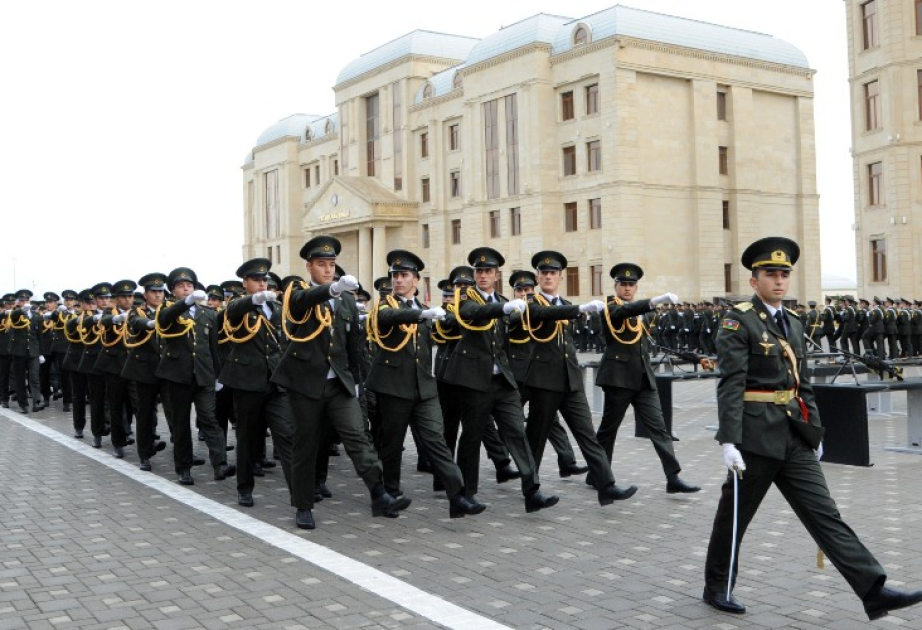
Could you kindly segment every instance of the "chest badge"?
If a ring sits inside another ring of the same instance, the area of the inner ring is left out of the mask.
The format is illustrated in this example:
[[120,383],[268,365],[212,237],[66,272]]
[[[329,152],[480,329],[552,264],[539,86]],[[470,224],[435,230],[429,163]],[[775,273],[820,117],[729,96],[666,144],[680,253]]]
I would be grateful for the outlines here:
[[769,356],[771,350],[775,345],[774,343],[768,342],[769,337],[767,331],[763,331],[762,336],[763,342],[759,344],[761,345],[765,353],[765,356]]

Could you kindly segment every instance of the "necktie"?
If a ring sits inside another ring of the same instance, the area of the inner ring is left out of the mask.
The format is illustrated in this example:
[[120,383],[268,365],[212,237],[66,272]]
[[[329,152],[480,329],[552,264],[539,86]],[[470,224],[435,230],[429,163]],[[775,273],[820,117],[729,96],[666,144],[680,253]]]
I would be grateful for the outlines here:
[[775,312],[775,318],[776,322],[782,333],[786,338],[788,330],[787,329],[786,322],[783,311],[779,309],[779,310]]
[[494,295],[492,294],[487,298],[487,302],[491,303],[495,301],[494,299]]
[[555,305],[562,305],[562,303],[561,298],[557,297],[555,297],[554,302]]

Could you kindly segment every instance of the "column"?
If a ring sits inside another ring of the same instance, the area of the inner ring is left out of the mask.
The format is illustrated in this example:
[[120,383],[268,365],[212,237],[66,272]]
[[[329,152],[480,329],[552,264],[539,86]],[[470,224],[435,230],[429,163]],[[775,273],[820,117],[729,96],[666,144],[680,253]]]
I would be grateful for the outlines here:
[[373,228],[372,257],[371,261],[373,280],[385,275],[387,270],[386,259],[387,251],[386,227],[382,225],[378,225]]
[[367,290],[371,291],[372,284],[375,278],[373,274],[372,228],[368,227],[360,227],[358,233],[358,272],[359,280]]

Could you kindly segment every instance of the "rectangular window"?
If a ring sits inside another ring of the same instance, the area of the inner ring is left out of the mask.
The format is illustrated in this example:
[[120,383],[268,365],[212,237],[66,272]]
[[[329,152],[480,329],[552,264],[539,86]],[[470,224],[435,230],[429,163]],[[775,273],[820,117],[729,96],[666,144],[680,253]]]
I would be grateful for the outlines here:
[[722,203],[723,229],[730,230],[730,202],[727,200],[723,200]]
[[450,183],[451,197],[456,198],[461,196],[461,188],[460,171],[452,171],[450,174]]
[[728,163],[729,163],[728,156],[728,148],[720,145],[719,150],[719,174],[724,175],[728,175],[729,170]]
[[499,210],[495,210],[489,212],[490,232],[490,238],[496,238],[500,237],[501,233],[500,223],[501,219]]
[[517,98],[516,94],[512,94],[505,97],[505,101],[507,160],[507,195],[515,195],[519,194],[518,138],[517,109]]
[[338,176],[339,174],[339,161],[337,160],[333,160],[333,172],[334,176]]
[[717,119],[720,121],[727,121],[727,96],[726,92],[718,91],[717,94]]
[[402,128],[402,95],[399,82],[394,82],[391,87],[392,105],[392,128],[394,171],[394,191],[402,191],[402,179],[403,171],[402,148],[403,143]]
[[366,174],[371,177],[375,176],[379,170],[378,166],[380,158],[379,133],[380,135],[379,112],[379,98],[378,93],[365,98],[366,112]]
[[587,153],[587,169],[589,172],[593,172],[601,170],[601,146],[599,140],[595,140],[586,143]]
[[918,112],[918,116],[920,121],[922,121],[922,70],[917,70],[917,78]]
[[510,234],[513,236],[517,236],[521,234],[521,207],[510,208]]
[[280,249],[280,245],[275,246],[276,253],[275,258],[275,262],[280,263],[281,261]]
[[585,88],[586,109],[586,114],[589,115],[597,114],[599,111],[599,93],[597,84],[593,84]]
[[272,246],[268,246],[267,249],[267,258],[270,262],[271,263],[275,262],[273,259],[273,250]]
[[264,173],[265,198],[266,220],[266,237],[271,239],[280,237],[279,210],[278,169]]
[[568,296],[580,296],[580,287],[579,268],[574,266],[572,267],[567,267],[566,272],[566,288]]
[[565,232],[575,232],[578,228],[577,202],[568,202],[564,204],[565,218]]
[[320,166],[316,164],[315,169],[315,176],[314,180],[319,184],[321,180],[320,179]]
[[874,130],[880,128],[881,108],[879,89],[879,81],[875,80],[864,85],[865,97],[866,121],[866,131]]
[[254,212],[255,194],[255,182],[251,180],[248,182],[247,189],[247,209],[251,216]]
[[567,147],[564,147],[562,152],[563,158],[563,176],[571,176],[576,174],[576,150],[574,146]]
[[725,290],[724,288],[726,294],[732,294],[732,264],[724,264],[724,276]]
[[429,154],[428,132],[424,132],[420,134],[420,158],[427,158]]
[[484,136],[485,160],[485,174],[486,198],[491,199],[498,198],[500,194],[499,167],[498,108],[498,99],[494,99],[483,104]]
[[915,5],[915,35],[922,35],[922,0],[915,0],[914,7]]
[[421,179],[421,198],[423,203],[427,203],[430,202],[430,181],[429,177],[425,177]]
[[878,46],[878,29],[877,6],[877,0],[871,0],[861,5],[862,17],[863,48],[866,50]]
[[461,240],[461,219],[455,219],[451,221],[451,232],[452,244],[460,244]]
[[452,151],[460,149],[460,135],[459,124],[454,124],[449,126],[449,149]]
[[[600,229],[602,224],[601,203],[601,198],[589,199],[588,206],[589,204],[589,219],[590,229]],[[598,293],[593,292],[594,295]]]
[[886,239],[875,239],[870,242],[871,248],[872,276],[872,282],[887,282],[887,268]]
[[561,118],[563,121],[572,120],[575,115],[573,94],[572,90],[561,94]]
[[503,283],[502,278],[503,280],[503,274],[501,270],[497,270],[497,278],[493,286],[494,291],[501,294],[504,289]]
[[868,204],[871,206],[878,206],[882,204],[882,162],[875,162],[867,166],[868,180]]
[[602,295],[603,291],[602,285],[603,273],[603,269],[601,265],[593,265],[590,267],[591,277],[591,295],[596,296]]
[[311,170],[309,166],[308,168],[304,169],[304,184],[305,188],[310,188],[311,186]]
[[421,226],[422,230],[421,239],[423,248],[430,248],[430,229],[428,224],[424,224]]

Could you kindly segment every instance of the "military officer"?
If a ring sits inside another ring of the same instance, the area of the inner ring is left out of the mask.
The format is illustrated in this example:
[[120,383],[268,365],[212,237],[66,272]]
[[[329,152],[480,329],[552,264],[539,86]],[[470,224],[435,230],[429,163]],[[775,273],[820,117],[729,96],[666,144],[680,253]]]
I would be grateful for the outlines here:
[[836,352],[836,346],[835,342],[836,334],[836,326],[839,318],[832,303],[833,299],[830,297],[825,297],[825,306],[822,312],[822,320],[821,335],[818,342],[822,344],[822,338],[825,337],[828,345],[828,352],[832,353]]
[[840,346],[844,351],[856,354],[860,353],[858,346],[858,332],[857,311],[855,307],[855,299],[850,294],[842,297],[841,303],[842,309],[840,314],[841,322],[838,334],[840,341]]
[[216,377],[220,372],[217,350],[216,315],[204,305],[208,298],[204,290],[195,288],[197,277],[193,270],[180,266],[169,273],[167,285],[176,301],[157,310],[156,317],[156,329],[161,341],[161,359],[155,376],[166,381],[173,435],[174,465],[181,485],[194,485],[191,470],[194,460],[191,427],[191,407],[195,406],[197,426],[204,436],[216,480],[223,480],[236,474],[236,467],[227,463],[226,440],[214,416]]
[[11,331],[9,323],[10,319],[10,314],[15,303],[15,296],[9,293],[2,296],[2,313],[0,313],[0,405],[4,408],[9,408],[9,401],[10,391],[9,387],[12,373],[12,357],[10,353],[10,339]]
[[134,383],[137,393],[136,425],[137,446],[141,470],[149,472],[152,468],[150,460],[155,454],[164,450],[166,446],[165,442],[156,439],[156,412],[158,396],[163,399],[167,422],[171,424],[166,384],[155,375],[160,362],[161,342],[156,332],[156,316],[164,301],[167,275],[153,271],[139,279],[138,285],[143,288],[144,303],[129,312],[124,342],[128,350],[121,376]]
[[884,312],[882,307],[883,301],[875,295],[872,299],[873,303],[873,307],[868,311],[868,327],[865,338],[865,345],[866,351],[871,349],[878,358],[882,359],[886,358],[884,346]]
[[[873,352],[873,348],[869,348],[865,335],[868,329],[869,323],[869,317],[870,303],[865,299],[861,298],[858,302],[858,307],[856,311],[857,337],[863,347],[864,353]],[[856,342],[856,347],[861,347]]]
[[375,392],[382,423],[380,454],[385,487],[392,496],[402,495],[400,485],[402,452],[409,424],[416,425],[416,436],[424,451],[434,476],[439,479],[449,499],[449,516],[455,518],[482,513],[486,506],[465,497],[462,475],[446,443],[436,380],[432,370],[431,323],[445,318],[446,312],[440,307],[429,308],[415,297],[420,273],[425,267],[423,261],[410,251],[394,250],[386,254],[393,293],[377,305],[369,320],[369,333],[379,349],[372,363],[364,386]]
[[649,334],[639,317],[661,304],[678,302],[677,296],[670,292],[649,299],[635,300],[638,283],[644,274],[643,269],[634,263],[626,262],[614,265],[610,270],[616,294],[603,311],[605,326],[603,330],[607,340],[606,352],[602,358],[596,378],[596,385],[602,388],[605,395],[603,416],[597,434],[597,438],[611,463],[617,433],[629,405],[633,407],[635,418],[645,426],[667,479],[666,490],[669,494],[698,492],[700,488],[687,483],[679,477],[681,466],[675,454],[672,436],[666,428],[650,358]]
[[254,258],[243,263],[237,270],[247,294],[229,302],[223,315],[223,327],[231,349],[218,380],[225,387],[231,387],[236,420],[237,444],[237,478],[238,504],[247,507],[255,505],[252,495],[254,487],[253,464],[261,461],[265,451],[265,433],[267,426],[271,433],[275,452],[280,458],[287,485],[291,488],[291,473],[290,462],[293,430],[290,415],[290,407],[287,392],[269,380],[281,358],[283,343],[280,333],[282,306],[275,291],[269,289],[267,284],[271,262],[264,258]]
[[33,399],[32,412],[39,412],[42,408],[38,379],[32,377],[31,372],[36,371],[40,349],[38,335],[38,326],[42,320],[41,316],[32,313],[33,306],[30,301],[33,294],[29,289],[21,289],[15,294],[16,302],[6,318],[9,334],[9,350],[11,358],[12,374],[20,413],[29,413],[29,395],[27,385],[32,381],[31,393]]
[[911,318],[912,345],[914,352],[914,356],[922,356],[922,300],[915,300]]
[[557,295],[562,274],[569,262],[561,253],[549,250],[536,253],[530,262],[538,273],[539,290],[523,315],[525,327],[534,344],[530,363],[524,381],[529,393],[529,410],[526,435],[538,469],[542,460],[544,448],[553,422],[559,412],[567,424],[585,459],[598,491],[598,500],[601,505],[608,505],[615,501],[630,498],[637,488],[621,488],[615,485],[610,462],[595,436],[591,413],[585,393],[582,374],[578,365],[569,321],[581,313],[598,312],[605,308],[604,302],[596,300],[577,307]]
[[462,431],[459,442],[457,460],[464,476],[465,488],[471,498],[478,490],[480,446],[488,420],[492,416],[506,445],[520,472],[526,511],[531,512],[557,505],[558,497],[542,495],[535,461],[526,439],[523,412],[514,376],[510,368],[507,353],[507,316],[515,311],[524,312],[527,304],[523,299],[509,300],[495,291],[499,267],[505,263],[503,256],[493,248],[481,247],[469,252],[468,261],[474,268],[476,288],[468,288],[457,306],[456,316],[462,335],[446,367],[445,380],[460,389],[463,408]]
[[54,400],[61,396],[63,399],[63,409],[64,413],[70,413],[73,399],[72,394],[72,386],[70,370],[64,370],[64,362],[70,345],[68,341],[65,329],[66,322],[76,316],[77,293],[69,288],[60,293],[64,304],[58,304],[56,308],[49,312],[49,319],[52,325],[52,355],[51,359],[52,367],[51,375]]
[[334,282],[335,261],[341,250],[341,243],[332,236],[320,235],[309,240],[300,251],[311,279],[311,285],[293,284],[287,292],[283,304],[283,331],[289,343],[271,381],[288,390],[294,432],[291,459],[291,486],[292,504],[296,509],[296,526],[312,530],[315,526],[312,511],[315,500],[317,451],[327,427],[337,432],[357,472],[371,492],[373,516],[395,517],[412,502],[406,497],[392,497],[384,488],[381,464],[364,429],[357,393],[357,382],[360,372],[362,336],[352,291],[359,287],[356,278],[347,275]]
[[95,302],[89,289],[84,289],[78,293],[79,312],[75,310],[71,317],[65,321],[65,336],[69,344],[63,365],[64,371],[69,373],[71,378],[73,399],[72,418],[75,438],[82,439],[86,423],[86,403],[89,386],[87,375],[79,369],[85,348],[83,341],[84,320],[89,320],[88,326],[92,324],[92,317],[96,310]]
[[[796,317],[781,305],[789,287],[792,268],[800,254],[797,243],[784,237],[767,237],[752,243],[742,254],[742,265],[753,272],[749,283],[755,292],[751,301],[738,304],[724,317],[717,346],[721,377],[717,390],[719,427],[716,437],[723,447],[725,464],[729,470],[717,510],[706,561],[704,600],[717,609],[733,613],[745,613],[745,607],[730,594],[731,550],[740,544],[750,522],[771,485],[775,484],[816,542],[861,599],[869,619],[876,619],[895,609],[922,602],[922,591],[906,593],[887,588],[885,571],[842,518],[828,490],[820,463],[823,430],[808,377],[802,327]],[[732,537],[734,514],[734,474],[745,471],[738,483],[738,524],[736,541]],[[732,569],[734,579],[738,573],[735,565]]]
[[132,279],[114,282],[112,291],[115,297],[115,307],[102,314],[99,323],[102,333],[100,341],[102,349],[97,358],[95,368],[104,375],[111,430],[111,439],[114,453],[117,458],[124,458],[124,447],[128,445],[128,435],[130,427],[130,418],[125,414],[130,395],[129,388],[131,381],[122,376],[128,354],[128,348],[125,343],[128,328],[127,323],[134,300],[134,292],[138,285]]
[[895,302],[891,297],[886,297],[884,303],[884,334],[886,338],[889,359],[893,360],[899,358],[898,339],[898,332],[897,311],[895,307]]
[[900,353],[899,358],[910,358],[913,356],[912,335],[912,314],[910,302],[906,299],[901,297],[899,300],[899,307],[897,319]]
[[[816,310],[817,305],[816,301],[810,300],[808,304],[809,309],[807,313],[807,322],[805,328],[806,333],[811,340],[818,342],[817,331],[822,325],[820,312]],[[814,351],[814,348],[808,344],[808,352]]]
[[53,366],[53,351],[55,336],[53,323],[50,318],[56,310],[61,300],[57,294],[49,291],[44,293],[44,310],[42,317],[39,339],[39,344],[41,355],[39,374],[40,389],[43,407],[50,407],[53,392],[57,393],[59,389],[59,374]]

